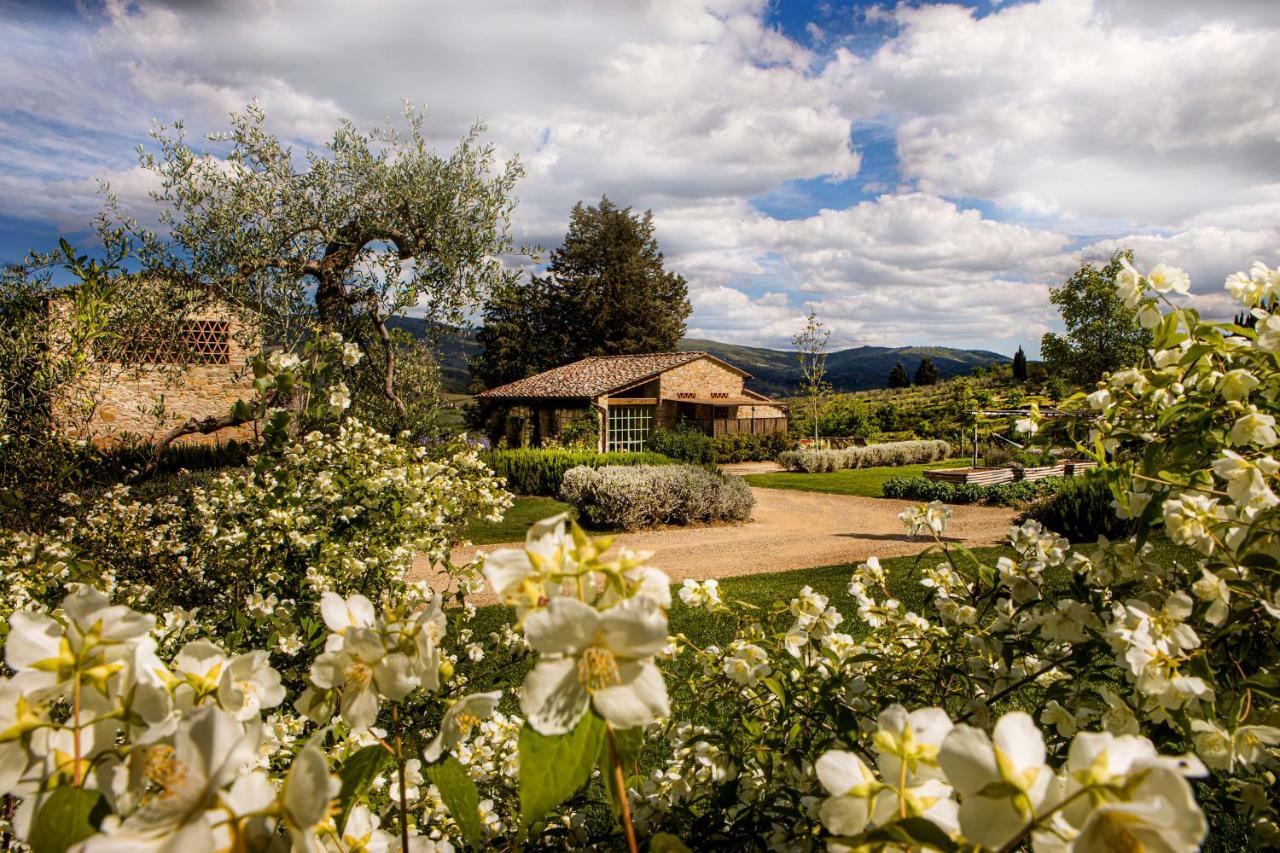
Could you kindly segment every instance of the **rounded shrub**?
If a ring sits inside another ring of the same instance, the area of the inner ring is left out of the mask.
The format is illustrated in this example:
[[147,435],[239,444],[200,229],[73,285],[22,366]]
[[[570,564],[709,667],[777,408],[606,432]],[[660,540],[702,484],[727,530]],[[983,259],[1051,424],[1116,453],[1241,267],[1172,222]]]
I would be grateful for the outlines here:
[[576,507],[580,516],[593,525],[631,530],[665,524],[682,525],[704,523],[743,521],[749,518],[755,502],[749,487],[740,477],[726,475],[694,465],[577,467],[565,473],[559,497]]

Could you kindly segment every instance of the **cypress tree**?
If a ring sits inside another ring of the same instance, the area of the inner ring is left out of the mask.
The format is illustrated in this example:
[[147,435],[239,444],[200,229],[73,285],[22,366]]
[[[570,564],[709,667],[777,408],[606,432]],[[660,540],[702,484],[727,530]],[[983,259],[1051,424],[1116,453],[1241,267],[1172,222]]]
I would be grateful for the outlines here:
[[1017,382],[1025,382],[1027,378],[1027,361],[1023,349],[1020,345],[1013,358],[1012,371],[1013,379]]
[[902,362],[898,362],[891,371],[888,378],[888,387],[892,389],[909,387],[910,381],[908,374],[905,367]]
[[937,384],[939,376],[935,365],[931,357],[924,357],[920,363],[915,374],[914,380],[914,384],[918,386],[925,386]]

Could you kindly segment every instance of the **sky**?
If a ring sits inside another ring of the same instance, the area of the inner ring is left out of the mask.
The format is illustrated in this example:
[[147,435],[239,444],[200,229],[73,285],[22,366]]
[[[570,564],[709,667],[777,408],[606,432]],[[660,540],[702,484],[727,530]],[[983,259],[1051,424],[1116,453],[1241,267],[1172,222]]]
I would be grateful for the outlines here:
[[601,198],[653,212],[667,267],[687,277],[693,309],[687,334],[741,344],[786,347],[811,308],[830,327],[833,346],[932,344],[1038,354],[1040,336],[1061,326],[1047,293],[1086,261],[1105,260],[1117,247],[1132,247],[1140,269],[1168,261],[1193,275],[1193,304],[1213,317],[1232,313],[1221,286],[1228,272],[1280,258],[1280,3],[1273,0],[974,0],[962,3],[783,0],[260,0],[88,0],[42,3],[0,0],[0,262],[86,234],[105,183],[145,222],[155,218],[151,176],[136,165],[153,121],[183,120],[192,137],[226,128],[228,114],[259,98],[273,130],[300,150],[322,145],[342,116],[366,128],[393,122],[405,100],[427,108],[427,133],[445,151],[479,118],[502,156],[519,156],[526,169],[514,224],[517,241],[552,248],[561,241],[573,203]]

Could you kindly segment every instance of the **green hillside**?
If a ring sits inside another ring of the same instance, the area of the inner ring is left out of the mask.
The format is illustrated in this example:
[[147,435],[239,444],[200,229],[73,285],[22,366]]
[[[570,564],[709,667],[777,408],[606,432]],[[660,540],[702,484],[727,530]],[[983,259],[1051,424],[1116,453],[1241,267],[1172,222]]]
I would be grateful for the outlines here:
[[[1011,361],[1008,357],[990,351],[923,346],[900,347],[896,348],[862,346],[831,352],[827,364],[827,379],[837,391],[848,392],[885,388],[889,371],[901,360],[911,375],[926,356],[933,359],[942,380],[968,374],[977,368]],[[702,339],[686,339],[679,344],[682,350],[703,350],[741,367],[753,375],[752,386],[766,393],[783,394],[792,390],[798,380],[797,355],[793,352],[728,344]]]
[[[901,360],[912,375],[924,357],[932,357],[942,380],[968,374],[977,368],[1010,361],[1006,356],[987,351],[921,346],[895,348],[864,346],[832,352],[829,357],[827,378],[836,391],[847,392],[870,390],[885,387],[889,371]],[[798,364],[795,352],[729,344],[710,340],[689,338],[680,342],[681,351],[706,351],[739,367],[752,374],[751,387],[765,393],[783,395],[790,393],[798,382]],[[446,389],[457,392],[467,391],[470,383],[468,360],[480,350],[473,331],[448,328],[413,317],[397,317],[388,323],[421,338],[434,334],[437,339],[436,348]]]

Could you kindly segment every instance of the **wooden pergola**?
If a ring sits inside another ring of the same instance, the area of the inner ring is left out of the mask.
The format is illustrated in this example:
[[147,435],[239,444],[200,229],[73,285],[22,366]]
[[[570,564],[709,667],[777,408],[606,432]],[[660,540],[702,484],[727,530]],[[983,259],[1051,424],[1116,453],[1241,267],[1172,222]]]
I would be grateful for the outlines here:
[[[994,409],[972,410],[966,413],[975,416],[973,431],[973,467],[978,467],[978,417],[1032,417],[1033,411],[1029,408],[1010,408],[1008,409]],[[1049,419],[1072,418],[1091,418],[1096,416],[1090,411],[1066,411],[1050,406],[1038,407],[1038,413],[1041,418]],[[996,433],[991,434],[1021,450],[1024,446]]]

